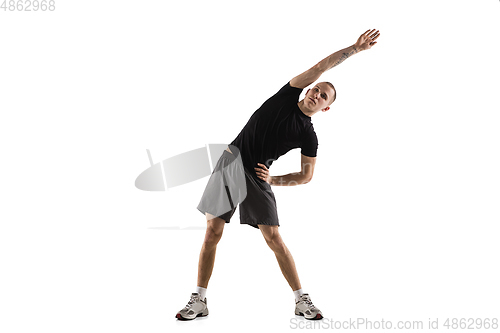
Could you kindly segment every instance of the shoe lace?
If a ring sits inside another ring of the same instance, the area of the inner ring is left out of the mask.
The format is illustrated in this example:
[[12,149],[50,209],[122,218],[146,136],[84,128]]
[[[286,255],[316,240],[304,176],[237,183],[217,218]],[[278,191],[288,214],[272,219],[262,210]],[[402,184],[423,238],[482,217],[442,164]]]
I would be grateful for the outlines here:
[[303,302],[307,304],[307,305],[311,310],[315,309],[315,307],[311,300],[309,298],[305,298],[304,300],[303,298]]
[[193,295],[191,296],[189,301],[185,307],[186,309],[191,307],[196,301],[196,296]]

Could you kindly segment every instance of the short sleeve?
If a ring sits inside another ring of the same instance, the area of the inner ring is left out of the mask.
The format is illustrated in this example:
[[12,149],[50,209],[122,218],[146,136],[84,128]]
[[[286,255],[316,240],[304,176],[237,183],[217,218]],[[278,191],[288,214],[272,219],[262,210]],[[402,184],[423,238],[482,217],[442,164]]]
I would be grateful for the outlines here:
[[308,131],[304,134],[302,138],[301,149],[301,154],[310,157],[316,157],[317,155],[318,141],[317,136],[315,132],[311,126]]
[[303,89],[295,87],[290,86],[290,82],[288,82],[272,97],[279,96],[296,96],[298,101],[298,99],[299,97],[303,90]]
[[278,110],[281,108],[277,105],[281,105],[284,103],[290,102],[292,101],[296,103],[299,99],[301,93],[303,89],[292,87],[288,81],[281,89],[268,99],[262,104],[261,108],[263,108],[268,112],[274,110]]

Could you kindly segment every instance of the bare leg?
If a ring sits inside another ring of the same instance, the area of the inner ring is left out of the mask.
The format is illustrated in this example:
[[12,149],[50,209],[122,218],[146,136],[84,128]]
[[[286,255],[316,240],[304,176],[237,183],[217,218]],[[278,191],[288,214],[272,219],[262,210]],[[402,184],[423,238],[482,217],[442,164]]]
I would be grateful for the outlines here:
[[197,286],[207,288],[209,280],[211,276],[213,270],[217,245],[222,236],[223,229],[225,224],[224,220],[217,217],[212,216],[207,213],[207,228],[204,241],[200,252],[198,268],[198,273]]
[[289,284],[293,291],[301,289],[300,281],[298,275],[293,258],[290,252],[284,243],[280,235],[278,230],[278,226],[274,226],[258,225],[268,245],[274,252],[278,262],[281,270],[285,278]]

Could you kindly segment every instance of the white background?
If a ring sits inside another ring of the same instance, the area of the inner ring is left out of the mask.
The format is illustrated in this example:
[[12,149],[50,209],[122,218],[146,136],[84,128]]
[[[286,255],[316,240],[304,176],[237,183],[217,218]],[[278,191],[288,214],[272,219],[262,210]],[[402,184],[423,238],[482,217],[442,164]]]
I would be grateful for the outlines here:
[[[157,332],[234,329],[245,332],[290,330],[294,307],[293,294],[259,230],[239,224],[239,213],[226,225],[207,294],[210,316],[190,322],[178,322],[173,316],[186,304],[196,285],[197,266],[204,230],[181,230],[206,224],[196,207],[209,177],[163,192],[145,192],[134,187],[135,178],[150,165],[146,149],[150,149],[154,162],[212,143],[230,143],[256,109],[287,82],[333,52],[353,44],[361,33],[374,27],[382,33],[373,49],[353,56],[321,77],[335,84],[338,96],[330,111],[312,116],[320,144],[313,181],[305,186],[275,187],[282,236],[294,257],[302,284],[327,319],[344,320],[363,318],[374,321],[422,320],[426,326],[430,318],[500,318],[499,261],[500,138],[499,65],[500,2],[495,0],[411,1],[126,1],[56,1],[55,12],[0,12],[1,207],[0,256],[0,332]],[[279,175],[300,170],[300,149],[289,152],[273,164],[270,174]]]

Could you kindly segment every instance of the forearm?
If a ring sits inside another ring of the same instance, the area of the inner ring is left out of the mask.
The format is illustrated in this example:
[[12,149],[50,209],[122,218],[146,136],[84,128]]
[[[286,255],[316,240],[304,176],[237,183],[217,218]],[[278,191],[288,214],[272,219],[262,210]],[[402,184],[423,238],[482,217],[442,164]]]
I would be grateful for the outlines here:
[[270,185],[277,186],[292,186],[304,184],[308,183],[311,179],[306,175],[300,172],[298,173],[291,173],[286,175],[278,176],[271,176],[271,180]]
[[324,72],[338,65],[351,56],[361,51],[356,45],[352,45],[348,47],[338,51],[332,54],[319,62],[316,66],[320,72]]

